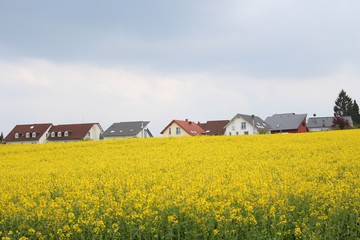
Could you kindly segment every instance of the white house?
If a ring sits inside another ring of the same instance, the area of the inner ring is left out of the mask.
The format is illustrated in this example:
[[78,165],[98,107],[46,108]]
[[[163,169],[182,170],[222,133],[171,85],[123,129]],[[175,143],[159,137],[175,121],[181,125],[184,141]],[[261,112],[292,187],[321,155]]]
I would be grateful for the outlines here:
[[3,140],[6,144],[17,144],[15,143],[25,144],[42,143],[46,142],[46,136],[49,130],[52,126],[52,124],[50,123],[47,123],[43,124],[34,124],[16,125],[12,130]]
[[271,127],[264,121],[259,117],[258,116],[241,114],[240,115],[239,113],[235,115],[225,127],[225,134],[223,135],[249,135],[258,134],[260,130],[264,130],[269,133]]
[[[311,117],[313,118],[309,118],[307,122],[307,127],[310,133],[311,132],[326,131],[333,130],[332,124],[333,126],[333,121],[334,117]],[[351,117],[352,116],[342,116],[345,120],[349,122],[350,127],[353,127],[353,121]]]
[[49,131],[47,135],[47,141],[52,142],[73,142],[85,140],[100,140],[100,134],[104,131],[99,123],[85,123],[83,124],[68,124],[52,126]]

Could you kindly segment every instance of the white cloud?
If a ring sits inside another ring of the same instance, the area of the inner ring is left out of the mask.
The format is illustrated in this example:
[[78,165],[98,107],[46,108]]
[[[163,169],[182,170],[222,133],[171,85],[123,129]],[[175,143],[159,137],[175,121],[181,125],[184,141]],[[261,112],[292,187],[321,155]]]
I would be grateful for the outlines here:
[[15,124],[37,122],[67,123],[82,122],[83,118],[87,122],[100,122],[106,129],[112,122],[138,120],[150,120],[153,131],[156,136],[170,120],[188,118],[194,121],[202,121],[220,119],[229,119],[237,113],[255,114],[264,118],[274,113],[291,112],[324,115],[332,115],[333,104],[340,90],[345,89],[350,96],[360,101],[360,75],[357,66],[348,65],[342,67],[340,72],[328,77],[300,79],[278,79],[252,78],[236,75],[220,77],[209,73],[169,74],[130,69],[119,67],[107,68],[86,64],[65,64],[36,59],[29,59],[12,63],[0,61],[0,70],[2,74],[0,85],[2,92],[0,98],[1,102],[6,103],[2,108],[1,131],[8,132]]

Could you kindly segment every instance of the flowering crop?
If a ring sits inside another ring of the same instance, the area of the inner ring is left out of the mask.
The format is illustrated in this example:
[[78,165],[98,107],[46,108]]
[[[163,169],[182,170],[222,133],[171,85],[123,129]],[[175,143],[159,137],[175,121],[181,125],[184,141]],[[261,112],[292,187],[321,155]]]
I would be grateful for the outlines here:
[[317,133],[273,135],[165,138],[89,141],[74,143],[50,143],[39,145],[0,145],[0,239],[195,239],[319,239],[323,238],[354,239],[360,237],[360,155],[360,130],[348,130]]

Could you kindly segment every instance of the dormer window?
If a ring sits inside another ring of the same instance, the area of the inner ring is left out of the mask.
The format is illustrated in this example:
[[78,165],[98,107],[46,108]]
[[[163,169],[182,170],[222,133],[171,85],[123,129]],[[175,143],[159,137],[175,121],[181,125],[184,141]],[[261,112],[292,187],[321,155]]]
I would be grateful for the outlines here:
[[64,132],[64,137],[68,137],[69,136],[69,132],[67,131]]
[[26,134],[26,138],[30,138],[30,133],[28,131]]
[[19,133],[15,133],[15,138],[19,138]]
[[51,137],[55,137],[55,132],[51,132]]
[[61,137],[62,135],[61,131],[60,133],[59,131],[57,134],[57,137]]
[[36,138],[36,132],[33,132],[32,135],[33,138]]

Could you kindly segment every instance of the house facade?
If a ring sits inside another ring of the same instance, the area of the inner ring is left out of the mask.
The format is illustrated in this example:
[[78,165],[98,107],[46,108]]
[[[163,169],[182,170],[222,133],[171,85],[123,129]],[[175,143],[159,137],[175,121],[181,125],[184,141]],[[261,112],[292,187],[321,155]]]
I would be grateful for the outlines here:
[[85,123],[83,124],[72,124],[56,125],[51,127],[48,132],[47,137],[47,141],[50,142],[73,142],[85,140],[100,140],[100,134],[104,131],[99,123]]
[[52,125],[51,123],[47,123],[43,124],[34,124],[16,125],[11,131],[3,140],[6,144],[26,144],[43,143],[47,141],[47,134]]
[[248,135],[259,134],[260,129],[264,129],[267,132],[271,131],[270,130],[270,126],[264,121],[259,117],[254,115],[250,115],[240,114],[238,113],[233,117],[225,127],[225,134],[223,135]]
[[131,138],[145,138],[154,137],[148,128],[149,121],[135,121],[133,122],[121,122],[112,124],[109,128],[105,130],[102,136],[104,140],[118,139]]
[[300,133],[307,132],[307,128],[306,121],[307,114],[283,113],[285,114],[275,114],[272,116],[265,118],[265,122],[271,126],[271,133]]
[[161,132],[161,134],[165,137],[171,137],[192,136],[203,135],[206,133],[199,125],[194,122],[187,119],[185,121],[179,120],[174,120],[169,123]]
[[[311,132],[326,131],[333,130],[332,126],[334,117],[313,117],[308,119],[307,124],[308,131]],[[346,120],[347,120],[352,128],[354,127],[352,118],[350,117],[352,116],[341,116]]]

